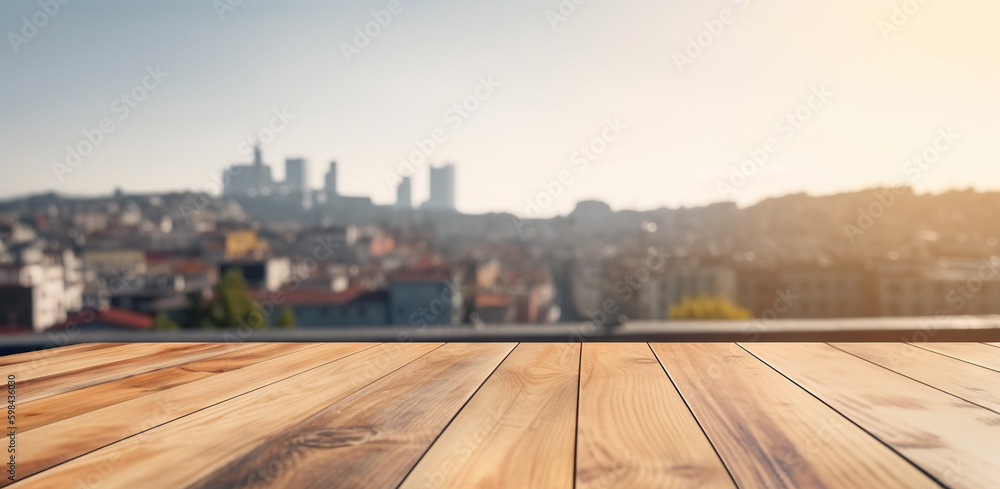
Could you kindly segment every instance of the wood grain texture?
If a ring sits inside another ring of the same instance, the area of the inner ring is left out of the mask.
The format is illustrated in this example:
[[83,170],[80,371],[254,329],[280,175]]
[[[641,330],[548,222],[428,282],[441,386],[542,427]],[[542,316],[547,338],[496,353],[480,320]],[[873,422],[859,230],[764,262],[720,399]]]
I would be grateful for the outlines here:
[[166,390],[127,401],[28,431],[19,435],[23,446],[19,451],[18,472],[26,476],[33,474],[91,451],[215,404],[330,362],[373,346],[369,344],[338,344],[325,348],[312,348],[288,355],[278,356],[241,369],[223,373]]
[[278,343],[274,344],[258,344],[234,352],[87,387],[21,404],[18,413],[18,428],[22,432],[120,403],[189,383],[221,373],[234,370],[276,357],[317,346],[309,343]]
[[1000,353],[993,347],[979,343],[913,343],[914,346],[952,357],[973,364],[996,371],[1000,371]]
[[37,378],[55,375],[98,365],[165,351],[171,351],[184,346],[193,345],[197,343],[148,343],[146,344],[123,344],[95,350],[76,351],[63,355],[48,356],[42,355],[31,361],[0,368],[0,373],[17,375],[19,383]]
[[735,488],[734,484],[714,449],[647,344],[643,343],[624,343],[598,344],[588,343],[583,346],[578,427],[577,488],[620,488],[627,489],[658,488]]
[[[190,486],[265,443],[372,382],[438,348],[440,344],[413,343],[379,345],[301,373],[268,386],[215,405],[57,466],[24,480],[24,487],[76,487],[78,481],[96,480],[91,485],[106,489],[173,489]],[[281,473],[285,467],[283,459],[276,459],[257,467],[246,483],[251,486],[258,479]],[[332,355],[342,345],[328,344],[301,353],[327,351]]]
[[[273,437],[193,486],[198,489],[314,487],[367,488],[393,487],[399,484],[459,410],[490,375],[515,345],[486,343],[474,344],[449,343],[436,350]],[[283,469],[260,477],[259,469],[277,463]]]
[[826,344],[747,344],[746,348],[909,459],[949,487],[990,489],[1000,487],[1000,466],[997,456],[1000,451],[1000,415],[855,357]]
[[[801,488],[879,487],[893,488],[937,487],[936,483],[862,430],[735,344],[652,344],[653,349],[682,394],[740,487]],[[862,361],[843,352],[837,352],[842,356]]]
[[120,346],[124,344],[120,343],[82,343],[77,344],[9,355],[0,357],[0,367],[6,367],[18,364],[27,364],[57,357],[64,357],[69,354],[98,350],[114,346]]
[[251,347],[252,344],[221,343],[217,344],[198,343],[196,344],[175,344],[158,346],[155,352],[111,362],[103,363],[66,372],[35,378],[24,382],[18,381],[18,395],[20,402],[24,403],[106,382],[111,381],[190,362],[208,358]]
[[903,343],[880,343],[876,344],[854,343],[837,344],[832,346],[921,382],[998,413],[1000,412],[1000,373],[950,357]]
[[523,488],[573,488],[573,476],[580,344],[521,343],[509,355],[449,425],[400,486],[404,489],[443,488],[462,489],[466,488],[487,489],[512,487]]
[[[18,481],[9,487],[130,489],[272,487],[416,488],[571,487],[579,488],[714,487],[738,487],[935,487],[996,489],[1000,482],[1000,415],[996,411],[1000,372],[986,368],[1000,351],[996,344],[745,344],[697,344],[436,344],[402,342],[386,344],[241,344],[231,351],[225,344],[142,344],[71,348],[57,355],[27,355],[1,369],[18,368],[31,378],[18,383]],[[37,395],[40,387],[68,390],[27,401],[22,394]]]

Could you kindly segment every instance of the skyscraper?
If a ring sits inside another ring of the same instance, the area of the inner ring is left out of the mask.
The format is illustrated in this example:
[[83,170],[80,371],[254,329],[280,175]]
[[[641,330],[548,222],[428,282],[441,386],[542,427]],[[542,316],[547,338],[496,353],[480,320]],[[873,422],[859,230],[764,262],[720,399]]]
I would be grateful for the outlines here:
[[410,209],[412,208],[411,179],[410,177],[403,177],[400,183],[397,187],[397,194],[396,207],[401,208]]
[[424,207],[431,209],[448,210],[455,211],[455,172],[454,165],[450,164],[446,164],[439,168],[430,167],[430,195],[429,200],[424,203]]
[[272,179],[270,166],[263,163],[262,156],[262,152],[259,142],[254,147],[253,175],[256,181],[256,190],[261,194],[266,194],[271,191],[274,183]]
[[325,178],[325,190],[327,197],[327,201],[329,202],[333,200],[338,196],[337,189],[337,161],[331,161],[330,166]]
[[306,192],[308,188],[307,171],[307,162],[303,159],[286,159],[286,169],[285,186],[290,193],[300,194]]

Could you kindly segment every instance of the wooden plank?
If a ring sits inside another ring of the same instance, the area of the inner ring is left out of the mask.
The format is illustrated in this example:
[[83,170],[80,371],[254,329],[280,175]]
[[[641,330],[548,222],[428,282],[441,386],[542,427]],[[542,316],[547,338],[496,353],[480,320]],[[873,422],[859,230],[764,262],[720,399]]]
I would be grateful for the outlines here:
[[97,365],[44,377],[35,378],[24,382],[18,381],[18,399],[24,403],[110,381],[224,354],[254,346],[247,343],[223,343],[217,344],[197,343],[195,344],[176,344],[158,347],[155,353]]
[[309,343],[279,343],[275,344],[256,344],[248,348],[221,355],[83,388],[21,404],[17,417],[19,431],[24,432],[62,420],[182,385],[225,372],[235,370],[276,357],[317,346]]
[[[468,344],[450,343],[370,385],[308,419],[270,438],[247,453],[193,485],[190,489],[219,489],[252,486],[256,488],[314,487],[394,487],[399,484],[450,421],[512,349],[515,345],[490,343]],[[259,470],[276,460],[281,461],[281,470],[263,474]]]
[[110,347],[123,345],[123,343],[81,343],[77,344],[64,346],[4,356],[0,357],[0,367],[5,367],[17,364],[39,362],[59,356],[64,356],[70,354],[98,350]]
[[15,375],[19,382],[24,382],[32,379],[55,375],[80,369],[155,353],[168,349],[175,349],[186,344],[176,343],[147,343],[143,344],[124,344],[101,349],[48,356],[41,357],[29,362],[13,365],[0,369],[2,373]]
[[832,346],[921,382],[998,413],[1000,413],[1000,373],[947,356],[923,349],[904,343],[875,344],[857,343],[832,344]]
[[850,355],[824,344],[747,344],[747,348],[787,376],[951,488],[971,488],[994,489],[1000,486],[1000,415]]
[[[266,360],[238,370],[227,372],[60,421],[19,434],[18,473],[28,476],[91,451],[215,404],[371,347],[373,344],[332,344]],[[136,423],[136,413],[142,413],[142,423]]]
[[914,346],[952,357],[973,364],[996,371],[1000,371],[1000,352],[990,346],[978,343],[913,343]]
[[[268,386],[215,405],[54,467],[24,480],[28,487],[76,487],[78,481],[88,481],[105,489],[147,489],[187,487],[291,428],[348,396],[364,386],[437,348],[441,344],[402,343],[379,345],[288,378]],[[251,477],[270,477],[270,473],[280,473],[288,462],[284,459],[274,459],[258,467],[262,472]],[[307,350],[296,355],[338,348],[334,343]],[[306,441],[324,442],[322,433]],[[133,415],[133,422],[144,423],[141,416]],[[388,404],[388,397],[372,401]],[[360,436],[363,430],[353,430]]]
[[648,345],[644,343],[618,343],[602,344],[588,343],[583,346],[579,408],[576,481],[578,488],[735,488],[732,479],[696,420],[662,368]]
[[437,488],[529,488],[538,487],[571,489],[573,485],[574,461],[580,344],[522,343],[515,348],[455,418],[403,482],[401,489]]
[[[652,344],[654,350],[740,487],[798,488],[867,487],[893,488],[937,487],[934,481],[865,432],[735,344]],[[862,361],[843,352],[838,352],[842,357]]]

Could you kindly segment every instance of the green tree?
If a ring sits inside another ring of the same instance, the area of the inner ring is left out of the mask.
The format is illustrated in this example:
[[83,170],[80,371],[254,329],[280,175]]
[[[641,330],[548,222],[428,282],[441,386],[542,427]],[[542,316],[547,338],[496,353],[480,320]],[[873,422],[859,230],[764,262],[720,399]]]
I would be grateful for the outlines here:
[[155,314],[153,320],[153,328],[156,330],[178,330],[180,327],[178,323],[170,319],[164,312],[160,311]]
[[722,296],[699,296],[697,297],[684,297],[679,304],[670,307],[668,315],[671,319],[724,320],[731,320],[752,319],[752,311],[733,303],[728,299]]
[[256,329],[266,327],[268,323],[267,319],[261,306],[254,299],[241,271],[237,269],[232,269],[224,274],[217,287],[217,297],[213,309],[214,322],[218,327],[227,328],[234,328],[244,324]]
[[215,326],[215,321],[212,315],[211,306],[205,301],[201,291],[195,291],[187,294],[187,304],[181,315],[181,320],[180,327],[186,329],[207,329]]
[[285,328],[293,328],[296,324],[296,318],[294,312],[292,308],[286,305],[282,309],[279,317],[276,324],[278,327]]

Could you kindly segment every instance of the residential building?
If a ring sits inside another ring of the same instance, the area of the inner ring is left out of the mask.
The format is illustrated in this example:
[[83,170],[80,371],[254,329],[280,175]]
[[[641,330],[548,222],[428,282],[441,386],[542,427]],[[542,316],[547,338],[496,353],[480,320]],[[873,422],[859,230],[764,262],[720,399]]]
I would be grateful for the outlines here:
[[9,323],[12,317],[37,331],[42,331],[55,324],[65,320],[69,311],[81,307],[83,291],[78,269],[74,263],[70,262],[68,272],[61,256],[45,255],[42,260],[32,263],[17,262],[0,266],[0,285],[6,288],[0,299],[0,322]]
[[103,275],[107,274],[144,273],[146,269],[146,251],[142,249],[86,249],[81,254],[83,267],[88,271]]
[[680,303],[684,299],[704,296],[715,297],[723,297],[733,302],[738,302],[738,278],[735,269],[722,266],[709,266],[701,268],[683,269],[672,268],[660,273],[650,274],[650,279],[641,285],[641,291],[638,295],[640,303],[640,314],[643,319],[663,320],[669,318],[669,310]]
[[462,308],[461,291],[447,267],[435,267],[435,268],[411,270],[400,270],[392,273],[389,278],[388,288],[389,298],[389,318],[391,324],[398,325],[424,326],[429,325],[458,325],[462,317]]
[[359,288],[354,288],[339,292],[324,290],[283,290],[279,293],[265,294],[258,294],[258,300],[263,304],[273,304],[270,320],[271,324],[275,323],[283,312],[284,307],[290,307],[295,317],[297,328],[347,327],[356,326],[379,326],[389,324],[388,315],[388,296],[386,290],[370,291]]
[[943,316],[1000,314],[1000,257],[995,256],[979,260],[965,259],[951,259],[939,265],[884,265],[880,267],[877,280],[879,314],[883,316]]
[[474,322],[480,322],[488,324],[503,324],[512,323],[515,318],[516,310],[509,296],[488,294],[476,294],[474,298],[473,305],[474,309],[473,313]]
[[289,257],[275,257],[262,260],[247,260],[227,261],[219,264],[219,277],[224,276],[229,270],[236,269],[241,272],[248,286],[252,289],[260,289],[274,292],[291,279],[291,267]]

